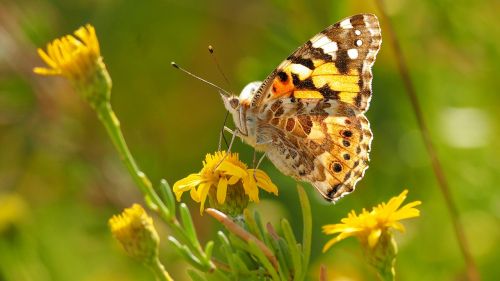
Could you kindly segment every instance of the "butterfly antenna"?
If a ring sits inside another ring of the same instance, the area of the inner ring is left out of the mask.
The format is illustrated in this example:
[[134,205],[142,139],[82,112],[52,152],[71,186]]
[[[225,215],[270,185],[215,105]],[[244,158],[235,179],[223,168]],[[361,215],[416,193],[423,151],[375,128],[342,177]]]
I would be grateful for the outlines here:
[[[211,55],[212,59],[214,62],[219,72],[225,81],[228,87],[231,88],[231,84],[228,79],[221,67],[214,52],[214,50],[213,46],[209,45],[208,50]],[[225,144],[229,149],[229,145],[226,138],[224,134],[224,128],[226,125],[229,114],[229,111],[226,111],[226,113],[222,127],[220,133],[221,136],[219,140],[219,152],[221,148],[221,140],[223,139]]]
[[229,88],[231,88],[231,84],[229,81],[229,80],[223,71],[219,63],[218,62],[217,58],[214,52],[214,48],[210,45],[209,44],[208,49],[215,64],[219,72],[224,79]]
[[217,89],[223,93],[227,96],[231,96],[231,93],[230,93],[219,86],[200,77],[188,71],[181,67],[176,63],[175,62],[171,62],[171,64],[174,68],[178,69],[186,74],[203,82]]

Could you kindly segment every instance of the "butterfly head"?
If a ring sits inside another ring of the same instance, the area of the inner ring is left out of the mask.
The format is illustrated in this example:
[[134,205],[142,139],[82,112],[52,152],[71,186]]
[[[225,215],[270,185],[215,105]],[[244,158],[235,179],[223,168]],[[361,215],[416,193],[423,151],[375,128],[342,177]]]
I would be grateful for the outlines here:
[[247,110],[250,106],[252,100],[254,96],[258,91],[262,82],[252,82],[245,86],[239,96],[229,95],[225,95],[221,93],[225,108],[230,112],[233,118],[235,124],[239,131],[244,135],[252,134],[256,119],[247,114]]
[[221,93],[222,98],[224,102],[224,104],[227,110],[232,113],[232,114],[237,112],[242,104],[249,104],[255,94],[258,90],[262,82],[251,82],[243,88],[242,92],[240,93],[239,97],[234,95],[228,96]]

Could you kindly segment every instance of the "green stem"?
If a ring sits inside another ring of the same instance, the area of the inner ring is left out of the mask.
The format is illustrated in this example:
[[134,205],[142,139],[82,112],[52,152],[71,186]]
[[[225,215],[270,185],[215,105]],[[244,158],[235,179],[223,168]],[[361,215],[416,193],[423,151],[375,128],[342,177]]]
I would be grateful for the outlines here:
[[375,2],[381,14],[383,20],[387,25],[388,32],[391,36],[389,38],[395,54],[401,76],[415,116],[420,133],[431,161],[433,170],[439,187],[445,201],[445,204],[449,212],[456,237],[463,257],[466,265],[467,276],[469,281],[480,281],[480,276],[469,246],[464,227],[461,222],[457,205],[452,196],[452,193],[442,165],[439,158],[426,122],[425,122],[423,114],[413,82],[396,33],[391,22],[391,20],[385,8],[383,0],[376,0]]
[[156,259],[150,264],[148,264],[149,266],[155,274],[157,278],[157,280],[164,281],[173,281],[173,279],[165,269],[164,267],[159,260],[160,259]]
[[378,272],[378,276],[381,281],[394,281],[395,279],[395,275],[393,271],[381,270],[379,271]]
[[[128,171],[131,175],[134,181],[139,187],[145,196],[149,206],[156,210],[156,208],[161,207],[163,204],[153,188],[151,182],[145,174],[140,170],[128,148],[120,128],[120,123],[113,111],[110,104],[104,103],[103,105],[96,108],[99,117],[106,129],[112,141]],[[151,203],[156,204],[151,206]]]
[[120,122],[113,111],[111,105],[108,103],[103,103],[95,108],[99,118],[105,127],[107,132],[111,139],[123,163],[144,196],[148,207],[157,212],[158,212],[161,217],[181,239],[184,242],[195,252],[196,256],[205,261],[210,270],[215,269],[215,266],[210,260],[206,259],[202,247],[198,241],[192,243],[184,229],[175,216],[173,216],[153,187],[151,182],[144,172],[142,172],[133,157],[127,145],[121,129]]

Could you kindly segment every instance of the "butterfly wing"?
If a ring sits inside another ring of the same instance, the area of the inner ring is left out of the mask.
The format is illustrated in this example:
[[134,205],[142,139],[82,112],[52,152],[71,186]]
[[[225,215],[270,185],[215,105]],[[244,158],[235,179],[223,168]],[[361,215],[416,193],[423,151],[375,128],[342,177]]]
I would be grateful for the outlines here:
[[303,45],[278,66],[266,79],[259,90],[252,99],[252,105],[270,104],[274,100],[286,97],[305,98],[318,98],[335,99],[351,105],[364,113],[368,108],[372,92],[371,86],[372,78],[371,69],[381,44],[381,33],[377,16],[370,14],[359,14],[345,19],[328,27]]
[[372,136],[367,118],[363,114],[368,108],[372,92],[371,86],[372,76],[371,68],[381,44],[381,36],[380,27],[376,16],[369,14],[360,14],[345,19],[329,27],[314,37],[288,57],[264,82],[251,101],[251,106],[257,109],[261,124],[257,129],[258,142],[271,144],[266,152],[271,161],[284,173],[312,183],[325,198],[334,201],[353,190],[357,181],[361,179],[368,165],[368,156]]

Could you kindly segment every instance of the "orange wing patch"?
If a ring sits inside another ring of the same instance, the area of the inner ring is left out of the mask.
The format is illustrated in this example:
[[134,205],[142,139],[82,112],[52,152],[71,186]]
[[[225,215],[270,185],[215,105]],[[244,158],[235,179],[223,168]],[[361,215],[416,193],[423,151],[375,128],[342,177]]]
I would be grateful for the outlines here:
[[278,73],[278,74],[275,78],[272,84],[271,90],[273,95],[272,97],[273,99],[278,98],[289,93],[293,91],[295,87],[292,81],[291,76],[289,72],[282,71]]

